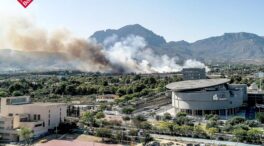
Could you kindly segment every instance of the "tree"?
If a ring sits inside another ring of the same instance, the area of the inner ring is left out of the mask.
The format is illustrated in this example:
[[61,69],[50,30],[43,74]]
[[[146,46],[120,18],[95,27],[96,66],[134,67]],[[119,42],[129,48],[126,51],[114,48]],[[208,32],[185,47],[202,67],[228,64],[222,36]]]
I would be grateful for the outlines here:
[[143,143],[144,146],[148,143],[154,140],[153,137],[150,136],[150,134],[145,134],[144,133],[143,138],[144,136]]
[[176,115],[176,117],[186,117],[188,115],[184,112],[178,112]]
[[193,127],[192,126],[184,125],[182,126],[180,126],[180,133],[184,134],[185,136],[192,135]]
[[208,121],[216,121],[216,122],[220,119],[218,115],[214,115],[208,119],[210,120]]
[[145,87],[145,85],[141,84],[137,84],[133,85],[133,90],[134,94],[135,92],[139,92],[143,90]]
[[244,123],[250,127],[258,127],[260,124],[258,121],[252,120],[248,120]]
[[103,111],[107,109],[108,108],[106,103],[101,103],[98,109],[99,111]]
[[201,137],[206,137],[207,134],[206,133],[200,125],[195,125],[194,128],[193,132],[194,136]]
[[147,119],[142,115],[138,115],[133,119],[140,121],[146,121]]
[[258,129],[253,128],[251,129],[248,131],[247,130],[248,141],[254,143],[260,143],[261,141],[261,136],[263,135],[263,131],[261,131]]
[[125,88],[119,88],[116,92],[116,93],[118,96],[122,96],[126,94],[126,92],[127,92]]
[[257,113],[256,117],[259,122],[264,123],[264,113],[262,112],[258,112],[260,113]]
[[234,117],[226,122],[226,124],[234,125],[244,123],[245,122],[245,118],[237,116]]
[[174,120],[175,123],[181,126],[182,125],[193,125],[193,123],[192,123],[190,118],[182,116],[178,117]]
[[8,89],[10,93],[13,93],[15,91],[20,91],[24,90],[24,89],[23,85],[19,82],[17,82],[15,83],[11,85],[10,85]]
[[242,141],[246,140],[247,132],[246,130],[240,129],[235,129],[232,133],[234,136],[235,134],[235,138],[238,140],[236,141],[244,142]]
[[212,138],[215,134],[216,132],[217,134],[218,130],[217,128],[209,128],[208,131],[209,136]]
[[164,113],[163,118],[164,116],[164,120],[171,120],[172,118],[171,114],[169,113]]
[[242,129],[247,131],[251,128],[247,125],[243,124],[236,124],[238,125],[234,125],[233,128],[236,129]]
[[167,122],[163,121],[161,122],[159,122],[158,128],[159,130],[170,131],[174,131],[175,129],[174,128],[175,124],[171,122]]
[[100,119],[105,117],[105,114],[102,112],[97,112],[95,116],[97,119]]
[[219,126],[218,125],[216,121],[212,121],[210,120],[206,125],[206,127],[207,129],[215,127]]
[[24,127],[22,127],[19,132],[19,136],[22,137],[20,138],[26,142],[26,144],[30,145],[31,141],[31,139],[33,136],[33,131],[31,129]]
[[8,93],[5,91],[0,91],[0,97],[4,97],[8,96]]
[[153,127],[152,126],[149,122],[145,121],[144,121],[140,123],[139,128],[149,130]]
[[124,114],[132,114],[132,112],[136,109],[129,107],[127,108],[123,108],[122,111]]
[[141,125],[142,127],[141,123],[147,120],[145,118],[143,115],[138,115],[132,119],[134,125],[138,128],[142,128]]
[[14,96],[22,96],[23,94],[23,93],[19,91],[15,91],[11,94]]
[[130,117],[129,116],[125,116],[121,118],[125,121],[129,121],[130,119]]
[[138,130],[136,129],[130,129],[129,131],[129,135],[132,136],[137,136],[138,134]]
[[95,123],[94,115],[90,112],[85,112],[82,116],[80,121],[82,121],[80,122],[84,124],[92,127]]

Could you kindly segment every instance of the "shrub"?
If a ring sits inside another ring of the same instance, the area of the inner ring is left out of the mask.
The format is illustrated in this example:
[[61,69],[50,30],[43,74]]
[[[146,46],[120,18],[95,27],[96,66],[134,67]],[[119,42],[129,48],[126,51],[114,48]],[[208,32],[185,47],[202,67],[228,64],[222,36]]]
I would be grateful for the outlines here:
[[259,122],[264,123],[264,113],[262,112],[258,112],[260,113],[257,113],[256,117]]
[[4,97],[8,96],[8,93],[4,91],[0,91],[0,97]]
[[105,116],[106,115],[102,112],[97,112],[99,113],[96,113],[95,117],[98,119],[104,118]]
[[245,122],[245,118],[237,116],[235,117],[231,118],[233,119],[228,120],[226,124],[234,125],[244,123]]
[[164,120],[171,120],[172,118],[171,114],[169,113],[164,113],[163,118],[164,116]]
[[188,115],[184,112],[178,112],[176,115],[176,117],[186,117]]
[[250,127],[258,127],[260,123],[258,121],[252,120],[248,120],[244,123]]
[[136,109],[129,107],[127,108],[123,108],[122,111],[124,114],[132,114],[132,112]]
[[22,96],[23,94],[23,93],[19,91],[15,91],[11,94],[14,96]]
[[110,138],[112,134],[111,130],[106,128],[98,128],[96,131],[96,136],[101,137],[105,137]]

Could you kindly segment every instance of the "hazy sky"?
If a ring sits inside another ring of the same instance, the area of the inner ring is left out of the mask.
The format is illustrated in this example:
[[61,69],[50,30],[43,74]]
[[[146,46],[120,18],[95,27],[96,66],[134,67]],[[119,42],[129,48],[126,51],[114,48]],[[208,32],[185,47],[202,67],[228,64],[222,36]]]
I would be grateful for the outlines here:
[[116,29],[128,24],[140,24],[160,35],[164,36],[167,41],[176,40],[186,40],[191,42],[211,36],[221,35],[226,32],[251,32],[260,35],[264,35],[264,0],[34,0],[32,4],[27,8],[25,9],[15,0],[0,0],[0,22],[6,20],[3,18],[13,18],[13,16],[24,16],[28,17],[34,21],[39,25],[49,30],[64,27],[70,30],[74,33],[83,37],[87,37],[93,34],[95,31],[109,28]]

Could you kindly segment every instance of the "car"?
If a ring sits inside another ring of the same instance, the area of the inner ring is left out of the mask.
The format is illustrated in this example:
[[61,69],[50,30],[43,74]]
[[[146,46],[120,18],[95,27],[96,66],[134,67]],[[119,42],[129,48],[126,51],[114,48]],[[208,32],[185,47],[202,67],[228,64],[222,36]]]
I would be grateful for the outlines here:
[[49,141],[47,139],[43,139],[39,141],[41,142],[39,143],[45,143]]

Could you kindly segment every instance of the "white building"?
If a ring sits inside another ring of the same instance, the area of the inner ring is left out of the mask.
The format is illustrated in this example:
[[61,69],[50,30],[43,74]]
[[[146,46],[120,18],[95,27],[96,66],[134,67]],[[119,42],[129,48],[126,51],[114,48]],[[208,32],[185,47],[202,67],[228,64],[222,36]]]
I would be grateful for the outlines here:
[[59,123],[63,122],[66,116],[67,106],[63,103],[31,103],[30,97],[26,96],[22,96],[18,97],[11,97],[1,98],[0,117],[0,140],[9,141],[18,141],[19,139],[18,133],[21,127],[24,127],[32,129],[36,138],[46,133],[50,130],[56,128],[59,124]]
[[233,84],[228,84],[229,79],[203,79],[199,80],[191,80],[176,82],[167,85],[166,88],[172,90],[172,105],[175,109],[175,113],[182,111],[194,116],[201,116],[207,114],[216,114],[224,116],[236,114],[239,110],[243,103],[247,98],[247,92],[246,85],[242,84],[235,85]]

